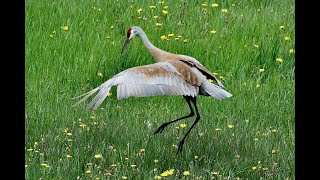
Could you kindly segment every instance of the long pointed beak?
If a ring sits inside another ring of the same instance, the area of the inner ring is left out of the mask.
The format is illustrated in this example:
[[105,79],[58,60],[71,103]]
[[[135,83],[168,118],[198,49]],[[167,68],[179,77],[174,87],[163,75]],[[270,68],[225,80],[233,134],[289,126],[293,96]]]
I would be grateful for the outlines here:
[[124,50],[129,42],[130,41],[129,38],[127,38],[124,44],[122,49],[121,54],[125,51]]

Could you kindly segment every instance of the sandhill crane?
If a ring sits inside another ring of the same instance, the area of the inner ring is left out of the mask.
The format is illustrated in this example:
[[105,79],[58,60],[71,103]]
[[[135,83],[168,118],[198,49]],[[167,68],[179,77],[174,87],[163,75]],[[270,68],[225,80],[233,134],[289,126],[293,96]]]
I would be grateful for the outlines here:
[[[162,124],[153,134],[160,133],[170,124],[186,118],[194,116],[196,113],[196,119],[182,139],[180,140],[177,153],[182,152],[183,145],[187,136],[200,119],[200,115],[198,111],[196,100],[196,95],[212,96],[213,98],[221,100],[232,96],[229,92],[225,91],[222,83],[208,70],[198,61],[190,56],[174,54],[167,52],[156,47],[150,42],[145,32],[140,27],[134,26],[127,30],[127,38],[123,46],[122,51],[123,51],[129,41],[136,36],[139,36],[142,40],[145,46],[149,51],[157,62],[158,63],[130,68],[117,74],[110,79],[99,86],[84,94],[79,97],[84,97],[74,105],[79,104],[98,91],[99,92],[90,103],[86,106],[85,111],[92,107],[95,111],[107,96],[112,86],[117,86],[117,98],[120,100],[131,96],[138,97],[165,95],[180,95],[184,97],[190,109],[190,114]],[[218,85],[209,82],[208,79],[214,79]],[[192,103],[195,109],[195,114],[191,104]]]

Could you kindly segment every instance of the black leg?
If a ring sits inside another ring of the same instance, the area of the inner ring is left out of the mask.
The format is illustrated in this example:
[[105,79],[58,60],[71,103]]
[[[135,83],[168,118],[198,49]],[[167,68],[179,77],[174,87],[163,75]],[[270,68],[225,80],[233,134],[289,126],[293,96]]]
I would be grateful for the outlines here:
[[169,122],[167,122],[161,125],[154,133],[155,134],[160,132],[161,134],[162,132],[165,128],[168,125],[177,121],[190,117],[194,116],[194,112],[191,105],[190,100],[191,102],[191,97],[189,96],[183,96],[187,102],[191,112],[190,113],[189,115],[179,118]]
[[196,119],[190,128],[185,135],[181,140],[179,144],[177,153],[182,152],[182,147],[183,149],[184,142],[187,136],[190,132],[191,130],[197,123],[200,119],[200,117],[196,103],[196,97],[191,97],[191,100],[195,108],[196,112]]

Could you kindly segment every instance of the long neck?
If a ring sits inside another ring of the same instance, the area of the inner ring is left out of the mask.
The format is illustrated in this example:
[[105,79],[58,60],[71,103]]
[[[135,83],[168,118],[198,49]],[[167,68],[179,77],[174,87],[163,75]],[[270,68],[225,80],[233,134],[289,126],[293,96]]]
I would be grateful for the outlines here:
[[162,61],[161,59],[161,55],[159,54],[167,53],[169,52],[166,52],[154,46],[150,41],[144,31],[141,31],[139,35],[143,42],[145,46],[157,62]]
[[151,49],[156,48],[150,41],[144,31],[141,31],[139,35],[142,40],[144,44],[147,49]]

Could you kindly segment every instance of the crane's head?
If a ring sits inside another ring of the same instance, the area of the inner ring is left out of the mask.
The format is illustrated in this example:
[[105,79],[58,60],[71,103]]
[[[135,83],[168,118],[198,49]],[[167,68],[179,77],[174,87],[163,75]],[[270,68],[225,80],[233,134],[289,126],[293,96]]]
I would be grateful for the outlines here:
[[143,31],[140,27],[136,26],[132,26],[134,27],[129,28],[127,32],[127,38],[123,46],[121,53],[123,53],[124,50],[126,46],[129,42],[129,41],[135,37],[135,36],[139,36],[141,34],[139,33]]

